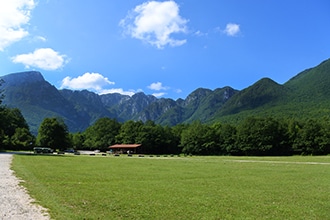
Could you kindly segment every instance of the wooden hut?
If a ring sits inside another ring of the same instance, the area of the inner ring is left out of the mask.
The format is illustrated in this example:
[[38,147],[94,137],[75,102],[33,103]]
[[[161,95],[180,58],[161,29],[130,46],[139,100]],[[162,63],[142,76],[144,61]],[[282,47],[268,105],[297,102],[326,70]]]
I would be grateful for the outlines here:
[[115,154],[131,154],[142,153],[141,144],[114,144],[116,145],[109,146],[109,149]]

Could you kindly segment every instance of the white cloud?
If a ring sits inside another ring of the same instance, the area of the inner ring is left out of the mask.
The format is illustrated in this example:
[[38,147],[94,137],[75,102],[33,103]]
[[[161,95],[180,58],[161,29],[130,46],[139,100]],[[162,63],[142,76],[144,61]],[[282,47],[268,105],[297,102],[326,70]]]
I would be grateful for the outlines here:
[[20,40],[29,34],[25,28],[24,30],[24,25],[27,25],[29,21],[31,16],[31,12],[36,5],[34,0],[0,0],[0,51],[2,51],[11,44]]
[[12,57],[12,61],[15,63],[20,63],[24,64],[26,68],[30,68],[30,66],[39,68],[45,70],[56,70],[61,68],[69,61],[66,59],[66,55],[62,55],[50,48],[39,48],[41,49],[36,49],[33,53],[23,54],[18,55],[14,57]]
[[127,34],[134,38],[139,39],[148,43],[155,46],[160,49],[167,45],[174,46],[180,46],[186,43],[186,39],[180,40],[175,39],[171,37],[171,34],[176,33],[184,33],[188,30],[186,25],[188,21],[179,15],[179,7],[177,3],[173,1],[166,1],[162,2],[154,1],[149,1],[135,7],[126,17],[120,21],[120,26],[122,26]]
[[160,93],[153,93],[152,95],[158,98],[167,94],[162,92]]
[[100,93],[100,95],[104,94],[108,94],[117,93],[124,95],[132,96],[137,92],[133,91],[125,91],[121,88],[112,88],[114,89],[109,89],[100,91],[99,95]]
[[194,35],[200,37],[209,35],[207,34],[209,33],[205,33],[199,30],[195,32]]
[[237,24],[232,23],[228,23],[226,26],[226,30],[225,28],[224,33],[228,35],[229,36],[233,36],[237,35],[240,31],[240,26]]
[[35,36],[34,39],[35,41],[39,41],[46,42],[47,40],[45,37],[41,36]]
[[63,79],[62,82],[61,89],[66,88],[76,90],[91,89],[97,92],[99,92],[103,91],[103,86],[112,85],[116,83],[109,81],[109,79],[98,73],[88,73],[88,72],[83,75],[76,78],[72,78],[68,76]]
[[118,93],[124,95],[133,96],[135,93],[140,91],[139,89],[138,91],[132,90],[126,91],[121,88],[118,88],[104,89],[104,87],[115,84],[115,82],[110,81],[108,78],[98,73],[89,73],[87,72],[81,76],[75,77],[77,78],[72,78],[68,76],[63,79],[62,83],[60,88],[63,89],[82,90],[84,89],[91,90],[101,95],[103,94],[107,94]]
[[167,90],[168,88],[169,87],[164,87],[161,82],[155,82],[157,83],[153,83],[147,87],[149,88],[149,89],[158,91],[163,90]]

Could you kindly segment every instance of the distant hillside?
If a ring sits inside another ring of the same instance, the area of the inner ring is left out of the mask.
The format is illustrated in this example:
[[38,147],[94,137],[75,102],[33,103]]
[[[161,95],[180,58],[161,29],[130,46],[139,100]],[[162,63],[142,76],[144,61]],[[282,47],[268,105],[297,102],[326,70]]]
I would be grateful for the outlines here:
[[274,105],[282,100],[288,93],[287,89],[283,86],[278,84],[272,80],[268,78],[263,78],[251,86],[241,91],[231,98],[221,111],[219,111],[222,115],[234,114],[243,111],[248,110],[255,109],[262,106],[262,107],[272,105]]
[[3,102],[8,107],[20,109],[28,123],[32,132],[36,133],[43,119],[49,117],[59,117],[63,118],[70,129],[84,129],[87,125],[83,118],[78,114],[71,102],[64,98],[56,88],[44,80],[41,74],[38,72],[30,71],[32,72],[26,72],[10,74],[3,77],[4,82],[2,87],[5,96]]
[[330,58],[316,67],[308,69],[298,74],[292,78],[287,82],[283,85],[294,91],[294,94],[299,98],[305,98],[307,101],[307,98],[312,99],[316,98],[321,100],[328,99],[330,94],[330,88],[329,90],[330,80]]
[[261,79],[252,85],[240,91],[227,87],[212,90],[205,88],[198,88],[184,99],[173,100],[166,98],[158,98],[142,93],[138,93],[132,96],[117,94],[98,95],[89,91],[58,90],[44,79],[40,72],[33,71],[9,74],[1,77],[5,82],[2,87],[5,96],[3,103],[10,107],[19,108],[26,119],[32,132],[36,134],[39,126],[43,119],[47,117],[62,117],[71,132],[82,131],[102,117],[114,118],[122,122],[129,120],[140,120],[144,121],[151,120],[163,125],[175,125],[179,123],[188,123],[198,120],[204,123],[210,123],[221,121],[236,123],[246,117],[253,115],[278,117],[313,118],[328,117],[330,113],[330,86],[330,60],[326,60],[316,67],[308,69],[298,74],[285,83],[281,85],[268,78]]
[[302,119],[307,118],[315,118],[317,119],[330,116],[330,101],[329,97],[330,93],[330,65],[330,58],[317,66],[301,72],[282,85],[280,85],[270,79],[265,78],[260,80],[251,86],[241,91],[232,97],[215,116],[209,122],[219,121],[217,120],[235,122],[251,115],[294,118]]

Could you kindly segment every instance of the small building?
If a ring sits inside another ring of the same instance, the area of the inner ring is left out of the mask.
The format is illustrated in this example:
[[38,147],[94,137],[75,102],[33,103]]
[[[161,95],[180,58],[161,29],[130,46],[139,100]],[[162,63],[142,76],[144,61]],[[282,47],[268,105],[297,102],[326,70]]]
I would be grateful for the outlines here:
[[114,144],[116,145],[109,146],[110,151],[115,154],[132,154],[143,153],[141,148],[141,144]]

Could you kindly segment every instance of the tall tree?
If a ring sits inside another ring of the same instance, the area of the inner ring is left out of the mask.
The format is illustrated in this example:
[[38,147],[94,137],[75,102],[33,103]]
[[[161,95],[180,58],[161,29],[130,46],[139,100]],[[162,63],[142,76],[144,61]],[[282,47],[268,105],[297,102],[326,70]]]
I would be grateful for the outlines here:
[[121,125],[117,120],[108,118],[102,118],[98,120],[97,120],[94,124],[85,130],[84,134],[85,139],[84,142],[84,147],[87,148],[92,149],[107,150],[109,146],[116,143],[115,137],[118,135]]
[[237,133],[236,127],[233,126],[229,124],[216,123],[212,125],[212,129],[214,129],[216,133],[217,137],[217,141],[219,146],[218,150],[218,154],[225,155],[240,155],[241,153],[236,144],[236,131]]
[[[22,145],[17,142],[18,135],[19,136],[21,136],[19,138],[21,142],[29,142],[32,137],[31,133],[29,132],[29,128],[24,118],[19,109],[16,108],[12,109],[6,107],[0,106],[0,143],[4,149],[17,150],[21,149]],[[23,135],[21,131],[25,131],[23,132],[27,135]],[[28,138],[25,141],[24,138]],[[11,140],[15,140],[14,142]]]
[[330,121],[328,117],[327,119],[323,120],[321,134],[323,135],[320,138],[320,142],[319,144],[320,146],[319,151],[320,149],[320,154],[329,155],[330,153]]
[[182,152],[186,154],[207,155],[212,155],[217,154],[218,150],[218,146],[216,134],[215,130],[213,129],[209,126],[201,123],[202,122],[196,121],[190,125],[184,130],[183,131],[181,137],[181,145],[183,148]]
[[136,121],[128,120],[130,121],[126,121],[121,127],[119,133],[116,137],[116,143],[125,144],[131,144],[138,143],[137,137],[139,136],[139,133],[143,125],[144,125],[142,121]]
[[23,128],[20,127],[16,128],[15,133],[11,138],[11,142],[12,148],[14,150],[32,150],[33,147],[35,143],[35,138],[30,132],[27,128]]
[[171,128],[165,127],[165,128],[159,125],[157,125],[152,121],[147,121],[145,124],[140,127],[140,130],[136,139],[136,142],[142,144],[144,149],[146,153],[157,154],[172,154],[177,153],[177,149],[172,145],[176,144],[174,136],[170,129]]
[[70,136],[72,145],[74,149],[84,149],[84,144],[85,138],[84,134],[80,133],[82,132],[76,132],[78,133],[70,134]]
[[175,145],[176,144],[177,149],[179,153],[181,153],[183,149],[184,146],[180,144],[181,142],[181,138],[183,131],[189,127],[189,125],[187,124],[178,124],[176,125],[172,127],[171,126],[171,131],[173,135],[173,139]]
[[287,132],[283,126],[276,120],[272,118],[262,118],[250,117],[243,121],[243,123],[238,126],[237,137],[237,145],[242,151],[245,155],[278,155],[287,154],[288,149],[284,149],[287,147]]
[[311,154],[315,155],[324,154],[328,154],[330,150],[329,151],[330,141],[330,137],[329,124],[327,123],[322,123],[318,121],[311,119],[310,119],[302,123],[301,123],[295,139],[293,142],[293,146],[296,152],[301,152],[301,154],[307,154],[305,155]]
[[165,141],[164,145],[161,150],[162,152],[160,153],[174,154],[178,154],[181,152],[181,148],[179,148],[180,141],[180,137],[178,137],[171,127],[167,126],[166,125],[163,129],[163,141]]
[[68,129],[63,120],[56,118],[45,118],[41,124],[38,131],[37,141],[37,145],[47,147],[54,149],[64,150],[70,147],[71,147],[70,139],[69,136]]
[[28,125],[20,110],[16,108],[12,109],[4,107],[3,106],[0,110],[0,128],[2,128],[4,130],[5,134],[11,137],[13,135],[14,135],[16,128],[24,128],[29,129]]

